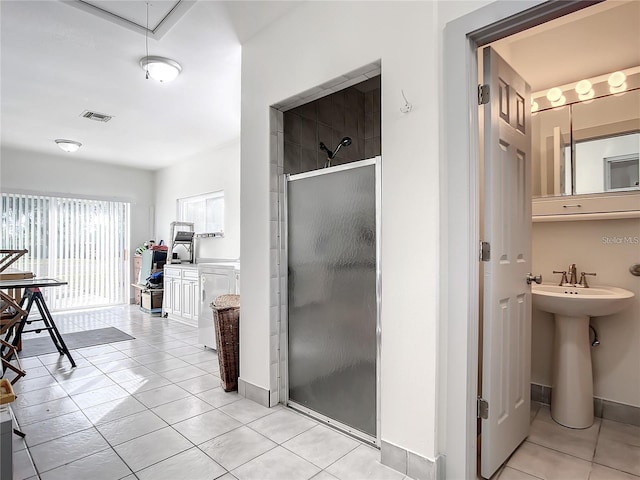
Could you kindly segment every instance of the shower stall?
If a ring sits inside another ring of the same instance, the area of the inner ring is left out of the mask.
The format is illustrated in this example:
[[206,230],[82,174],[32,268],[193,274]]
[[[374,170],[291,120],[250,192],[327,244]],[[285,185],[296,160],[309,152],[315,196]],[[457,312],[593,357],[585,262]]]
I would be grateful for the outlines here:
[[380,279],[379,259],[380,229],[380,156],[373,159],[286,176],[286,249],[288,261],[287,361],[288,405],[371,443],[379,444]]

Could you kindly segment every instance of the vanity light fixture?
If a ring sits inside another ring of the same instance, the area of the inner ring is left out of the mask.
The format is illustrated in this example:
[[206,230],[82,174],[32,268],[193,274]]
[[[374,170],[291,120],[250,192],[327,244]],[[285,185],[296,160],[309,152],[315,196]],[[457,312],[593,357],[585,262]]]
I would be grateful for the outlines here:
[[78,150],[82,145],[81,143],[76,141],[63,139],[56,139],[55,142],[59,147],[61,149],[66,152],[71,153],[72,153]]
[[[610,95],[621,95],[631,88],[636,90],[640,85],[640,65],[626,69],[604,74],[544,90],[531,93],[531,113],[550,108],[560,107],[580,101],[587,102],[593,99]],[[538,104],[536,109],[534,103]]]

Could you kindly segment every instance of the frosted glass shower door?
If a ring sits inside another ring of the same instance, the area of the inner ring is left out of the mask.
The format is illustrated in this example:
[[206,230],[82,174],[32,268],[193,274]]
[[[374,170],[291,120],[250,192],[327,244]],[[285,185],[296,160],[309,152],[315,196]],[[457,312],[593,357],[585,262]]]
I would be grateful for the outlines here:
[[290,405],[302,407],[375,439],[377,431],[377,338],[378,310],[377,293],[376,168],[375,159],[290,177],[287,185],[288,271],[288,376]]

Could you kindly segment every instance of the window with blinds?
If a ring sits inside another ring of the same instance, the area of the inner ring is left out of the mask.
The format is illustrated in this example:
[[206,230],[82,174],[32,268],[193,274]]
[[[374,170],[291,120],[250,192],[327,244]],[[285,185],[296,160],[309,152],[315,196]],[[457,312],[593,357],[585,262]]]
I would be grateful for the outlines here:
[[54,278],[68,282],[66,286],[42,289],[50,310],[64,310],[127,303],[129,295],[129,264],[126,254],[129,242],[129,228],[130,204],[123,202],[2,193],[2,230],[0,234],[1,249],[27,249],[28,253],[12,266],[18,269],[32,272],[39,278]]

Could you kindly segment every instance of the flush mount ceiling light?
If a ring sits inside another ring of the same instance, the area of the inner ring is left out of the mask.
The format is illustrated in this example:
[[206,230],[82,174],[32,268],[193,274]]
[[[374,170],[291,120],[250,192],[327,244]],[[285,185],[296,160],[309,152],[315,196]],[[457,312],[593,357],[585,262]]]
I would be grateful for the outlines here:
[[146,73],[146,79],[151,78],[162,83],[169,82],[175,79],[180,73],[182,69],[180,65],[175,61],[168,58],[157,56],[150,56],[149,53],[148,39],[149,25],[149,11],[150,3],[146,1],[146,18],[145,41],[145,55],[139,62],[140,65]]
[[55,142],[63,151],[70,153],[72,153],[78,150],[82,145],[81,143],[76,141],[63,139],[56,139]]
[[167,58],[155,56],[146,56],[139,61],[140,65],[147,73],[147,78],[151,78],[162,83],[169,82],[175,79],[180,73],[182,68],[178,63],[173,60]]

